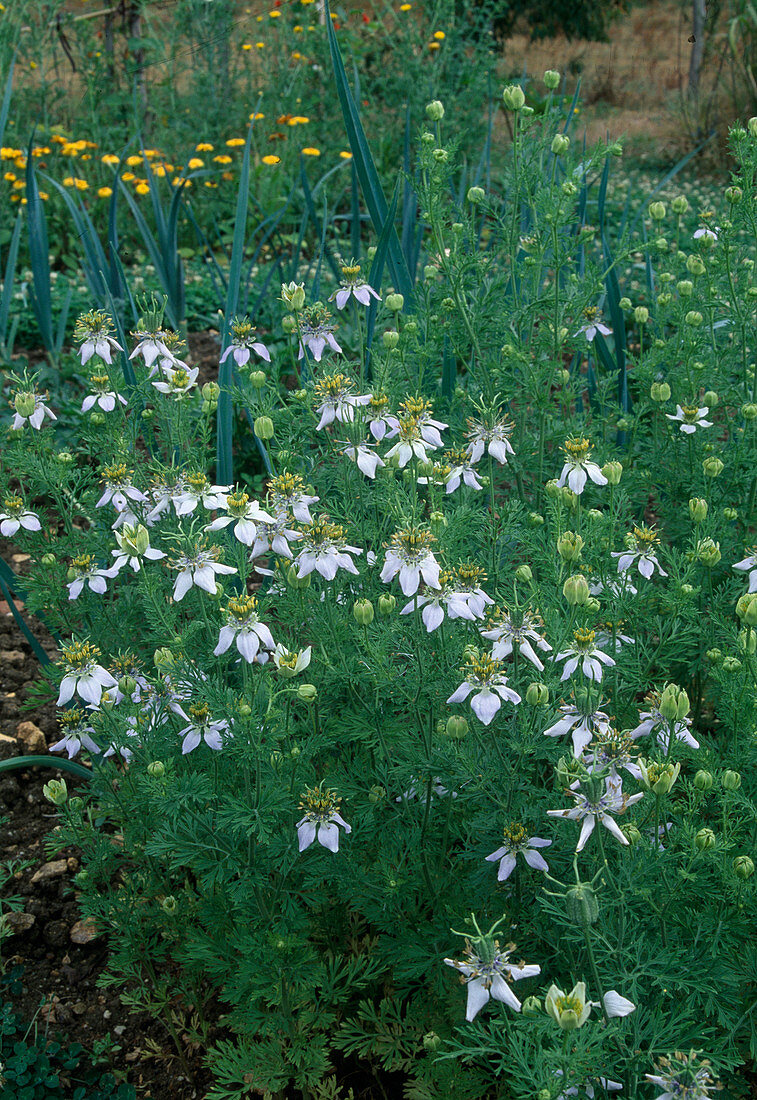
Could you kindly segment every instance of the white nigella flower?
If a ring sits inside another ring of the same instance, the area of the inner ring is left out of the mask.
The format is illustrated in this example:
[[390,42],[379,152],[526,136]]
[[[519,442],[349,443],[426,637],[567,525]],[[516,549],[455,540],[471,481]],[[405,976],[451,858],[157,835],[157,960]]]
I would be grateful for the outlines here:
[[[395,797],[395,802],[399,803],[412,801],[419,799],[420,803],[425,806],[428,799],[428,784],[420,783],[414,775],[412,778],[411,786],[400,795]],[[451,791],[442,784],[440,776],[432,777],[430,796],[430,801],[433,802],[434,798],[443,798],[450,794],[453,799],[458,797],[457,792]],[[421,786],[421,793],[419,798],[418,791],[418,786]]]
[[633,751],[634,739],[630,732],[621,732],[610,726],[595,733],[589,747],[590,749],[585,758],[585,764],[592,773],[609,771],[609,778],[618,784],[621,779],[620,770],[625,770],[637,780],[642,781],[642,769],[638,762],[638,753]]
[[120,351],[124,350],[111,334],[113,330],[112,320],[106,312],[99,310],[93,310],[80,316],[77,321],[74,332],[74,339],[80,346],[81,365],[84,366],[95,354],[107,364],[112,364],[112,350]]
[[400,585],[404,595],[409,596],[416,594],[421,580],[428,586],[435,589],[440,589],[439,573],[441,569],[429,547],[435,539],[429,530],[411,525],[394,533],[386,553],[384,566],[380,575],[382,582],[389,583],[399,574]]
[[507,686],[507,678],[501,670],[501,662],[493,661],[488,655],[478,657],[469,657],[465,668],[466,678],[454,693],[448,698],[447,704],[461,703],[475,692],[471,701],[471,706],[475,714],[484,725],[489,725],[501,707],[502,700],[507,700],[516,705],[522,701],[519,694]]
[[[652,734],[656,735],[657,744],[667,753],[668,748],[670,729],[670,721],[660,712],[661,692],[657,691],[648,692],[645,700],[649,709],[639,713],[640,724],[631,731],[630,736],[636,738]],[[696,749],[700,747],[699,743],[690,732],[692,721],[688,716],[675,721],[674,728],[675,738]]]
[[322,303],[318,302],[303,311],[300,322],[300,340],[298,354],[298,359],[302,359],[305,353],[303,348],[307,347],[315,362],[319,363],[326,347],[337,353],[342,351],[333,334],[334,327],[330,322],[330,313]]
[[596,639],[597,643],[600,648],[606,648],[612,646],[614,637],[614,648],[616,652],[621,651],[623,645],[635,645],[635,639],[621,632],[621,627],[624,625],[622,621],[606,621],[597,625],[596,634]]
[[666,414],[669,420],[680,422],[680,431],[686,434],[694,434],[698,428],[704,428],[712,426],[714,423],[705,419],[709,411],[709,407],[701,407],[685,405],[676,405],[676,414]]
[[277,643],[273,653],[273,661],[280,675],[284,678],[291,678],[309,667],[311,659],[311,647],[309,646],[300,651],[289,651],[282,643]]
[[111,502],[118,512],[122,512],[128,508],[130,501],[141,504],[147,502],[148,497],[131,483],[131,472],[124,463],[116,463],[102,467],[102,477],[105,483],[105,490],[95,506],[99,508]]
[[342,453],[355,462],[362,473],[371,479],[375,478],[377,469],[386,465],[372,447],[376,446],[368,443],[353,445],[346,441],[336,441]]
[[365,280],[360,277],[361,267],[352,259],[349,264],[341,267],[343,277],[341,287],[332,294],[329,301],[335,301],[338,309],[342,311],[351,297],[366,307],[370,305],[371,297],[378,301],[382,300],[380,296]]
[[86,722],[84,709],[73,707],[63,710],[58,716],[58,722],[61,728],[62,737],[54,744],[50,746],[50,752],[66,752],[69,759],[73,759],[80,751],[82,747],[95,754],[100,753],[100,749],[92,736],[95,732],[94,728]]
[[111,412],[115,409],[117,401],[124,406],[128,405],[126,399],[119,393],[111,388],[112,384],[107,374],[93,374],[90,378],[90,386],[93,391],[84,398],[81,408],[82,413],[89,412],[96,404],[102,412]]
[[460,972],[462,982],[467,986],[467,999],[466,1020],[470,1023],[491,998],[506,1004],[516,1012],[520,1012],[521,1004],[511,988],[511,982],[538,975],[542,970],[539,965],[522,962],[515,964],[510,962],[510,958],[515,949],[515,943],[508,943],[503,948],[495,937],[496,924],[484,936],[473,919],[478,936],[465,939],[465,948],[463,961],[445,957],[444,963]]
[[271,521],[259,521],[257,525],[257,531],[255,539],[250,551],[249,559],[251,563],[257,558],[272,551],[280,557],[292,559],[293,555],[289,545],[289,541],[298,541],[302,537],[300,532],[288,527],[287,513],[282,511],[275,515]]
[[417,397],[408,397],[399,407],[400,420],[409,418],[415,421],[422,440],[431,448],[438,449],[444,447],[440,432],[449,426],[445,423],[432,418],[433,406],[431,401]]
[[31,391],[16,393],[12,403],[15,415],[11,426],[14,431],[21,430],[27,422],[34,430],[40,430],[46,417],[54,421],[58,419],[46,404],[47,394],[41,395]]
[[179,555],[168,562],[171,568],[179,572],[174,585],[173,597],[176,602],[180,602],[194,585],[213,595],[217,594],[216,574],[229,575],[237,573],[236,568],[221,564],[217,560],[221,550],[217,547],[207,548],[198,542],[193,551]]
[[115,559],[113,567],[116,571],[120,571],[127,563],[134,572],[140,572],[142,559],[151,560],[161,560],[166,556],[164,552],[150,546],[149,541],[149,532],[143,524],[125,524],[121,530],[114,533],[119,549],[111,551]]
[[398,420],[398,441],[387,451],[385,456],[387,460],[397,457],[398,468],[403,468],[414,458],[421,463],[429,462],[429,451],[433,451],[435,447],[422,437],[420,425],[416,417],[404,416]]
[[316,400],[320,402],[316,410],[320,417],[316,430],[321,430],[337,421],[344,423],[354,422],[355,408],[366,405],[371,401],[371,394],[359,395],[354,394],[352,381],[343,373],[333,373],[324,376],[315,383],[314,390]]
[[455,491],[462,483],[475,490],[479,490],[483,488],[466,450],[462,448],[455,448],[444,451],[443,460],[450,468],[445,480],[445,493],[449,494]]
[[175,512],[188,487],[183,475],[175,471],[160,474],[149,488],[149,495],[153,503],[153,507],[146,515],[145,522],[151,526],[166,512],[173,506]]
[[168,396],[174,396],[177,400],[181,400],[189,394],[196,384],[200,368],[190,368],[182,364],[176,364],[169,367],[162,367],[166,376],[164,380],[151,383],[158,391]]
[[174,357],[164,341],[166,334],[164,330],[160,329],[152,332],[142,331],[134,331],[131,335],[137,338],[138,342],[128,358],[133,359],[138,356],[142,357],[148,369],[152,370],[154,363],[160,357],[172,362]]
[[584,322],[573,335],[585,334],[587,341],[592,342],[595,338],[598,332],[605,336],[612,334],[612,330],[599,321],[600,312],[597,307],[587,307],[583,312]]
[[104,690],[117,687],[117,682],[110,672],[96,662],[101,653],[100,649],[88,642],[73,642],[63,648],[62,662],[66,673],[61,682],[57,705],[64,706],[77,694],[86,702],[98,706]]
[[699,228],[694,232],[693,237],[694,240],[705,238],[710,240],[717,241],[718,237],[719,227],[710,227],[705,225]]
[[399,429],[399,421],[397,417],[387,412],[389,399],[383,392],[377,391],[371,395],[367,406],[368,426],[370,433],[376,441],[380,442],[385,438],[389,439],[396,435]]
[[466,451],[472,463],[478,463],[486,451],[501,464],[507,464],[508,455],[514,455],[514,451],[509,441],[509,436],[513,433],[514,426],[508,418],[496,420],[490,425],[467,418],[468,427],[466,433],[469,442],[466,447]]
[[536,653],[532,642],[543,652],[551,652],[552,648],[546,640],[542,632],[544,624],[539,614],[526,609],[519,613],[514,613],[506,608],[497,610],[490,620],[488,629],[480,631],[482,637],[493,642],[492,659],[501,660],[513,653],[514,647],[541,672],[545,666]]
[[[568,1097],[579,1097],[579,1100],[596,1100],[598,1095],[591,1081],[586,1081],[580,1086],[571,1086],[563,1090],[555,1100],[564,1100]],[[616,1082],[606,1078],[600,1077],[594,1079],[594,1083],[607,1092],[613,1092],[622,1091],[623,1087],[622,1083]],[[562,1071],[557,1069],[556,1074],[562,1076]]]
[[249,663],[254,661],[262,645],[265,649],[274,650],[275,644],[269,628],[259,620],[257,608],[257,601],[254,596],[242,596],[229,599],[226,610],[226,623],[221,629],[218,643],[214,651],[215,657],[225,653],[234,642],[242,657]]
[[757,548],[749,548],[753,551],[739,562],[734,565],[733,568],[740,571],[749,571],[749,585],[748,592],[751,593],[757,592]]
[[193,513],[200,504],[209,511],[225,508],[230,486],[212,485],[203,472],[185,474],[182,485],[174,494],[172,498],[177,516],[184,516]]
[[462,594],[457,592],[456,576],[454,572],[444,570],[439,573],[439,590],[429,590],[421,595],[415,595],[402,609],[400,613],[404,615],[413,613],[417,607],[422,609],[422,620],[429,634],[442,624],[444,618],[445,610],[450,614],[450,602],[454,599],[458,608],[457,614],[449,617],[463,618],[469,621],[475,621],[475,616],[464,601]]
[[[559,710],[562,716],[554,724],[544,731],[544,735],[556,737],[572,732],[574,755],[577,760],[594,736],[605,734],[610,727],[610,718],[606,713],[598,709],[587,714],[583,709],[571,704],[560,705]],[[582,693],[581,702],[587,702],[589,698]]]
[[[581,822],[581,830],[576,852],[582,851],[598,821],[622,844],[627,846],[629,842],[612,816],[624,813],[628,807],[643,798],[643,791],[631,796],[625,795],[617,781],[608,778],[605,782],[604,793],[579,790],[569,791],[576,804],[568,810],[548,810],[547,815]],[[596,785],[596,779],[588,785]]]
[[233,533],[236,539],[244,545],[251,547],[257,536],[259,522],[273,523],[275,518],[263,510],[258,502],[250,500],[247,493],[243,491],[237,491],[226,495],[224,502],[221,506],[226,510],[227,514],[218,517],[204,529],[213,532],[226,528],[229,524],[234,524]]
[[494,606],[494,601],[488,595],[481,586],[487,579],[486,571],[481,567],[471,562],[460,563],[454,570],[455,582],[455,590],[451,594],[448,601],[448,612],[450,619],[460,618],[469,619],[469,612],[477,619],[483,619],[487,607]]
[[238,367],[243,367],[249,362],[252,350],[266,362],[270,362],[270,353],[264,344],[254,339],[255,328],[246,317],[241,318],[235,317],[230,324],[230,329],[232,340],[221,356],[220,361],[221,366],[229,356],[233,356],[235,362]]
[[303,479],[298,475],[285,472],[272,479],[269,483],[270,509],[278,516],[281,512],[286,512],[292,515],[297,522],[308,525],[314,521],[309,506],[320,501],[318,496],[306,493]]
[[182,746],[182,754],[186,754],[196,749],[202,740],[213,750],[217,751],[223,749],[223,735],[233,736],[230,729],[230,724],[226,719],[211,720],[208,705],[203,704],[191,704],[188,708],[188,714],[189,724],[179,732],[179,736],[183,737]]
[[41,531],[41,523],[36,513],[25,509],[22,498],[14,493],[3,500],[4,511],[0,512],[0,535],[9,538],[15,536],[20,529],[31,532]]
[[515,868],[517,855],[522,855],[528,865],[534,869],[545,872],[549,870],[548,865],[538,850],[552,845],[551,840],[530,836],[522,824],[514,823],[504,829],[504,844],[485,858],[490,862],[499,861],[498,882],[507,880]]
[[721,1087],[711,1074],[709,1060],[703,1059],[695,1066],[697,1052],[691,1051],[688,1056],[678,1052],[671,1058],[659,1058],[657,1067],[660,1073],[644,1075],[647,1080],[663,1090],[654,1100],[710,1100],[713,1093]]
[[596,484],[600,486],[608,485],[607,478],[603,475],[599,466],[590,460],[591,449],[589,441],[585,438],[570,437],[562,447],[565,455],[565,463],[557,483],[559,487],[563,487],[567,484],[571,491],[579,495],[583,492],[589,478]]
[[584,676],[593,681],[601,682],[603,673],[602,665],[613,666],[617,663],[597,647],[595,631],[581,627],[573,631],[573,641],[570,648],[556,655],[555,660],[559,661],[567,658],[561,677],[562,682],[567,679],[580,667]]
[[611,556],[618,559],[618,572],[623,573],[635,563],[640,574],[646,579],[651,578],[655,568],[662,577],[669,575],[662,568],[656,556],[656,551],[660,541],[657,532],[653,529],[643,524],[634,527],[633,532],[626,536],[626,550],[619,552],[612,552]]
[[82,554],[73,558],[69,572],[69,577],[74,577],[67,585],[69,593],[69,600],[76,600],[86,585],[91,591],[97,594],[104,594],[107,588],[106,579],[112,579],[118,574],[119,568],[114,566],[107,570],[98,568],[94,556],[89,554]]
[[305,851],[315,840],[335,854],[339,846],[339,825],[349,834],[352,830],[350,825],[340,816],[339,809],[341,801],[332,790],[306,788],[300,802],[300,808],[305,814],[297,824],[299,852]]
[[334,579],[338,569],[342,568],[357,576],[358,570],[350,555],[363,553],[361,549],[347,544],[345,540],[345,529],[340,525],[332,523],[323,515],[303,529],[303,548],[295,560],[299,580],[316,570],[325,579],[329,581]]

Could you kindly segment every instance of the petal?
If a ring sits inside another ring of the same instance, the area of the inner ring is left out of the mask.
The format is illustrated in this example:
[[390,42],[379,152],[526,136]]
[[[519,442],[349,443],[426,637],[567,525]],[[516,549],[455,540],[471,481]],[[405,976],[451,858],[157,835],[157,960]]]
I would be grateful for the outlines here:
[[462,702],[467,699],[470,693],[474,690],[474,686],[465,680],[447,700],[447,704]]
[[492,979],[491,990],[491,996],[495,999],[506,1004],[517,1012],[521,1011],[521,1004],[506,980],[501,975],[497,975]]
[[534,869],[545,872],[549,869],[547,863],[539,852],[527,848],[523,853],[524,858],[527,864]]
[[334,853],[338,852],[339,842],[339,830],[337,824],[330,822],[323,822],[318,828],[318,842],[329,850]]
[[488,726],[496,715],[501,706],[501,700],[499,696],[488,688],[484,688],[481,692],[474,696],[471,702],[471,706],[475,714],[483,724]]
[[498,871],[498,881],[506,881],[516,866],[516,856],[512,853],[506,853],[501,860]]
[[468,981],[467,986],[468,994],[466,1016],[466,1021],[471,1022],[480,1010],[487,1003],[490,998],[489,990],[484,985],[483,980],[479,978]]
[[594,815],[587,815],[583,821],[576,852],[582,851],[590,836],[595,826],[595,819]]
[[315,839],[316,833],[316,823],[305,820],[298,826],[297,833],[298,831],[299,851],[301,852],[310,846]]
[[604,1008],[608,1017],[624,1017],[635,1011],[636,1006],[629,1000],[620,995],[616,990],[610,990],[604,994],[603,1001]]

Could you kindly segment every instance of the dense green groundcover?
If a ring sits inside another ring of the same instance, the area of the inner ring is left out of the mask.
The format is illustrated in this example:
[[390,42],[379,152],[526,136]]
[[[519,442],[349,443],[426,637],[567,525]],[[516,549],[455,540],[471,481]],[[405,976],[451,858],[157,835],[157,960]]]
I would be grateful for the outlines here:
[[[747,1096],[743,1072],[756,1053],[754,918],[757,595],[754,339],[757,121],[731,131],[735,176],[728,187],[668,194],[636,179],[622,208],[621,145],[583,148],[558,73],[545,73],[537,92],[507,85],[495,110],[514,137],[505,163],[466,167],[454,103],[431,99],[400,186],[384,195],[334,33],[326,28],[334,92],[347,124],[355,180],[344,197],[338,171],[313,192],[305,176],[290,184],[299,223],[256,208],[257,152],[248,133],[224,234],[194,214],[197,256],[182,255],[183,186],[152,181],[145,213],[116,185],[151,267],[138,287],[121,251],[116,206],[104,233],[64,189],[57,193],[80,252],[88,299],[70,338],[71,301],[54,290],[56,225],[33,156],[24,168],[30,276],[27,291],[47,363],[15,362],[3,382],[10,405],[0,471],[0,528],[35,559],[23,600],[58,636],[60,657],[43,670],[38,691],[61,707],[56,766],[92,763],[88,793],[71,797],[59,781],[46,789],[60,813],[59,843],[82,849],[81,911],[110,933],[109,983],[205,1048],[216,1082],[208,1100],[264,1095],[348,1099],[342,1068],[357,1063],[379,1092],[388,1076],[409,1100],[441,1096],[555,1100],[558,1096],[709,1097],[720,1080],[732,1096]],[[221,338],[218,380],[205,380],[186,354],[189,285],[196,286]],[[24,320],[6,278],[0,317],[5,352]]]

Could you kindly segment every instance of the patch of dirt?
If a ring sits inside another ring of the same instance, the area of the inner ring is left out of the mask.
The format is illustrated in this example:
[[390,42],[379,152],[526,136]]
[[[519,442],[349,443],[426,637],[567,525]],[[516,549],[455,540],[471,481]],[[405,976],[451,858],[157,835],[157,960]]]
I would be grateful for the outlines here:
[[[71,794],[80,786],[75,776],[48,768],[32,767],[0,773],[0,861],[22,864],[0,892],[0,909],[3,897],[21,897],[23,915],[10,915],[9,922],[16,931],[2,942],[2,967],[21,966],[22,993],[12,998],[13,1009],[28,1023],[37,1015],[41,1031],[91,1050],[95,1042],[109,1038],[112,1043],[108,1056],[113,1071],[121,1071],[142,1100],[194,1100],[205,1095],[212,1080],[197,1055],[185,1051],[193,1079],[182,1076],[173,1044],[161,1024],[144,1013],[129,1014],[114,988],[98,989],[97,980],[107,964],[108,937],[82,923],[72,879],[79,868],[80,852],[70,847],[48,858],[43,845],[56,823],[55,809],[43,798],[42,786],[52,778],[65,778]],[[0,759],[44,753],[59,737],[54,704],[35,705],[33,690],[39,666],[6,601],[0,597]],[[20,575],[29,568],[29,556],[17,553],[7,541],[0,539],[0,555]],[[36,637],[48,654],[55,654],[55,643],[36,619],[30,621]]]

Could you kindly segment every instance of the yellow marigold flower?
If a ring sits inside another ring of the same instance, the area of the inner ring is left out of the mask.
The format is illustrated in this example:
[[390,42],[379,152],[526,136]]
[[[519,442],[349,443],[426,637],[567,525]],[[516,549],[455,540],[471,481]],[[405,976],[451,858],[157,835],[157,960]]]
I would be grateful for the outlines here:
[[107,166],[115,166],[120,162],[120,158],[116,155],[111,153],[110,154],[106,154],[101,157],[101,162]]
[[412,10],[412,4],[408,3],[404,3],[400,5],[399,11],[406,12]]
[[353,155],[351,151],[345,150],[339,151],[339,157],[346,160],[351,159]]
[[38,158],[42,156],[50,153],[50,149],[48,147],[36,146],[32,150],[32,155]]
[[433,36],[435,40],[442,41],[447,37],[443,31],[436,31]]
[[258,22],[262,22],[263,18],[263,16],[262,15],[258,15],[256,18],[257,23]]
[[6,182],[14,182],[17,178],[15,174],[11,172],[6,172],[3,177]]
[[265,114],[261,112],[254,112],[249,115],[249,119],[253,121],[263,119],[265,118]]
[[254,46],[250,43],[243,43],[241,47],[243,51],[251,51],[253,47]]
[[294,51],[291,55],[292,59],[295,60],[301,60],[303,59],[303,55],[299,52],[298,51]]
[[273,19],[273,18],[277,18],[281,16],[281,12],[277,10],[273,10],[269,12],[269,17]]
[[288,125],[292,126],[299,124],[306,124],[310,121],[309,117],[305,116],[292,116],[288,120]]
[[30,69],[34,70],[38,67],[36,62],[32,61],[29,62]]
[[88,161],[92,159],[91,154],[83,153],[80,159],[83,161]]
[[214,148],[213,144],[206,142],[201,142],[196,145],[196,152],[212,152]]
[[88,189],[89,185],[85,179],[80,178],[76,177],[74,181],[74,185],[77,190],[82,191]]
[[232,163],[232,157],[225,155],[217,155],[212,158],[214,162],[223,165],[227,164]]
[[150,189],[149,184],[145,181],[141,181],[135,185],[135,190],[138,195],[144,195],[149,193]]
[[255,43],[256,49],[261,50],[265,47],[265,43],[261,41],[259,41]]
[[429,50],[437,50],[441,47],[440,46],[439,42],[435,41],[433,41],[429,43]]
[[230,181],[234,179],[234,173],[226,171],[222,173],[222,179],[225,181]]
[[97,189],[97,196],[101,198],[107,198],[111,197],[113,193],[112,189],[108,186],[103,186]]
[[188,168],[191,170],[199,169],[204,167],[204,162],[201,158],[197,157],[191,157],[188,162]]
[[204,182],[204,186],[208,188],[217,188],[218,184],[216,182],[209,180],[205,180]]
[[78,144],[69,142],[66,142],[61,149],[61,155],[73,157],[77,157],[80,150]]
[[121,179],[125,182],[130,182],[136,178],[133,172],[126,172],[122,174]]
[[304,6],[314,2],[314,0],[300,0],[300,1],[303,5]]
[[144,149],[140,151],[144,157],[150,159],[160,155],[159,150],[153,149]]
[[245,139],[241,138],[231,138],[226,141],[226,147],[237,147],[245,145]]
[[304,28],[300,25],[295,25],[293,28],[293,32],[296,33],[302,33]]
[[262,162],[267,165],[275,165],[279,163],[281,158],[275,155],[268,154],[262,157]]
[[188,179],[184,179],[183,177],[176,176],[171,182],[173,187],[178,187],[183,185],[186,190],[192,186],[192,181]]
[[[153,175],[159,178],[164,178],[168,171],[166,165],[159,164],[152,167]],[[171,172],[173,169],[171,167]]]
[[46,201],[50,198],[48,193],[43,191],[39,191],[38,193],[39,197],[42,201]]
[[68,176],[63,178],[62,182],[63,186],[69,188],[74,187],[74,177]]
[[126,158],[126,163],[129,168],[138,166],[142,164],[144,159],[142,156],[134,154]]
[[67,139],[61,135],[57,134],[52,134],[50,140],[55,143],[61,145],[66,143]]
[[24,170],[26,167],[26,157],[22,155],[17,157],[14,161],[14,167],[20,170]]
[[[23,190],[25,187],[25,181],[20,179],[16,179],[13,184],[12,187],[13,190]],[[73,185],[73,182],[69,185]]]
[[321,155],[320,150],[314,147],[304,147],[301,151],[303,155],[310,156],[316,156],[316,157]]

